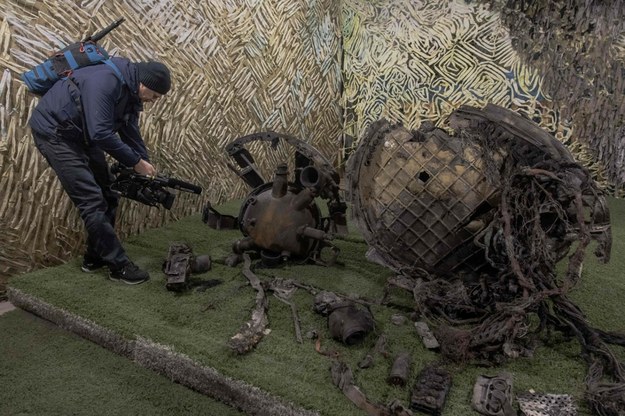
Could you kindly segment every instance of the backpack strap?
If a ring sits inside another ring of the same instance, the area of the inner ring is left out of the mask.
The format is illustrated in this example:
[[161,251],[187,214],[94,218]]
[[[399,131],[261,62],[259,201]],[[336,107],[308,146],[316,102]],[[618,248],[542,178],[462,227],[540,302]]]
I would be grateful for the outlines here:
[[111,60],[112,59],[107,59],[103,61],[102,62],[110,67],[118,78],[122,83],[124,85],[128,85],[125,80],[120,70]]
[[[75,104],[77,109],[81,116],[82,124],[83,135],[84,141],[86,146],[89,146],[89,141],[87,135],[87,127],[85,115],[83,109],[80,90],[74,81],[71,76],[69,76],[66,78],[70,85],[70,94]],[[122,90],[124,86],[128,86],[120,70],[109,58],[101,62],[106,64],[112,69],[114,73],[117,77],[122,83]]]
[[81,98],[81,94],[79,89],[75,82],[73,81],[72,77],[66,77],[67,81],[69,82],[70,88],[70,95],[72,98],[81,117],[83,134],[84,141],[86,146],[89,146],[89,143],[86,128],[87,130],[85,115],[83,109]]

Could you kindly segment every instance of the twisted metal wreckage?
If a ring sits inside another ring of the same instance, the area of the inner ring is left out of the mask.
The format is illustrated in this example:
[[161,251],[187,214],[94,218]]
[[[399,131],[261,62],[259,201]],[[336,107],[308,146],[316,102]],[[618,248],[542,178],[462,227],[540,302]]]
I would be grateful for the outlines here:
[[[465,106],[453,113],[450,120],[456,136],[426,125],[412,132],[384,121],[374,123],[351,160],[349,170],[351,203],[370,250],[369,257],[395,270],[399,275],[388,283],[409,290],[414,296],[415,308],[436,327],[435,334],[445,358],[462,362],[480,359],[497,362],[501,356],[516,357],[527,353],[535,336],[548,327],[578,338],[589,366],[585,393],[593,410],[601,415],[621,414],[625,409],[625,383],[623,367],[609,349],[608,344],[624,345],[625,337],[589,327],[581,310],[566,296],[579,279],[586,248],[593,238],[598,242],[595,254],[601,261],[608,262],[611,248],[611,232],[606,201],[586,170],[576,163],[563,145],[530,121],[506,109],[489,105],[482,110]],[[510,383],[503,377],[496,380],[482,380],[483,389],[499,390],[500,397],[474,394],[474,407],[488,414],[510,414]],[[556,263],[568,256],[568,265],[563,277],[556,276]],[[530,324],[535,316],[539,324]]]
[[[483,109],[462,106],[449,117],[454,135],[426,123],[414,132],[382,120],[372,124],[349,160],[347,171],[348,195],[358,226],[370,248],[366,257],[397,272],[387,283],[387,289],[395,287],[409,291],[423,320],[434,326],[433,337],[424,321],[423,333],[448,361],[463,362],[482,360],[497,364],[502,358],[529,355],[538,334],[551,328],[578,339],[587,362],[586,397],[593,411],[600,415],[621,415],[625,413],[625,369],[607,345],[625,346],[625,336],[591,327],[578,307],[566,296],[579,280],[585,252],[592,239],[597,241],[595,255],[603,262],[609,261],[611,242],[609,211],[603,194],[584,168],[575,162],[566,147],[534,123],[506,109],[489,104]],[[244,258],[244,273],[258,293],[252,318],[231,340],[231,347],[240,354],[251,350],[262,337],[268,327],[266,289],[292,306],[294,321],[301,342],[296,308],[287,297],[298,286],[315,294],[315,310],[328,316],[342,310],[339,320],[348,325],[332,331],[335,338],[348,344],[360,341],[373,327],[373,318],[352,300],[288,280],[265,285],[251,272],[249,250],[259,253],[264,265],[274,266],[290,258],[321,263],[321,248],[332,246],[334,259],[339,251],[330,243],[335,234],[345,232],[345,203],[340,199],[338,174],[317,150],[300,140],[273,133],[261,133],[237,139],[227,149],[242,170],[233,169],[253,189],[243,203],[238,218],[222,215],[208,205],[203,220],[214,228],[239,228],[245,236],[233,245],[233,265]],[[244,144],[258,139],[275,145],[282,140],[295,147],[295,182],[288,182],[286,164],[277,167],[273,182],[264,182]],[[512,405],[512,377],[506,374],[479,378],[474,388],[473,407],[487,415],[515,415]],[[444,368],[432,365],[422,370],[411,397],[411,408],[433,414],[441,413],[452,378]],[[397,401],[386,407],[370,402],[355,385],[350,368],[333,354],[321,350],[318,339],[317,350],[334,358],[333,381],[353,403],[371,415],[412,414]],[[519,395],[519,408],[527,415],[577,414],[569,395]],[[389,382],[402,385],[411,360],[401,353],[395,360]],[[328,200],[329,217],[323,219],[314,199],[318,196]],[[569,256],[564,276],[557,276],[555,264]],[[385,341],[381,336],[374,349],[383,351]],[[387,303],[386,294],[379,303]]]

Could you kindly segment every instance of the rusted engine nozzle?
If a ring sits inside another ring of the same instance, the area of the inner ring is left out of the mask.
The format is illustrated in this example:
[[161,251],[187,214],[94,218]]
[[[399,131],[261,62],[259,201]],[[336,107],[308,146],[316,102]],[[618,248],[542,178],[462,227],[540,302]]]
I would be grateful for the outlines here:
[[348,345],[353,345],[358,343],[364,339],[374,328],[374,323],[373,318],[368,310],[359,308],[351,302],[347,302],[334,306],[332,311],[328,317],[328,324],[330,333],[333,338],[342,342]]
[[318,192],[326,187],[332,180],[331,178],[325,175],[312,165],[303,168],[300,174],[300,181],[303,187],[315,189]]

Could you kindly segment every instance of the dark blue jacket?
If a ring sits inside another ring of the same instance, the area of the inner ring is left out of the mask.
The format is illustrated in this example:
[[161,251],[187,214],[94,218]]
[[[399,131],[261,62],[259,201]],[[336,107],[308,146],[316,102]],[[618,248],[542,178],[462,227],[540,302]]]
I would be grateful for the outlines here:
[[[125,166],[133,167],[141,159],[148,160],[146,146],[141,136],[138,123],[139,115],[143,108],[138,95],[138,83],[136,66],[127,59],[114,57],[112,61],[124,77],[125,85],[108,65],[101,64],[80,68],[74,71],[72,77],[79,89],[90,142],[103,150]],[[71,95],[72,86],[67,80],[63,79],[56,82],[53,86],[40,100],[33,112],[29,122],[32,129],[43,135],[60,137],[64,140],[84,140],[82,129],[83,125],[82,118]]]

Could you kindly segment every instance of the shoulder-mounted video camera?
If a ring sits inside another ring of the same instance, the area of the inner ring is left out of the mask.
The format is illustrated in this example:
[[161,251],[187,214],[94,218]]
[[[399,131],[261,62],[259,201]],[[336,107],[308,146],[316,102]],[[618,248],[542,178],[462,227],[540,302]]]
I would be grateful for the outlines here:
[[115,164],[110,168],[116,178],[111,185],[111,189],[117,192],[123,197],[135,200],[144,204],[152,206],[162,205],[165,209],[171,209],[176,195],[165,188],[169,188],[201,195],[202,188],[196,185],[173,178],[162,175],[152,176],[142,175],[136,172],[132,169],[119,164]]

